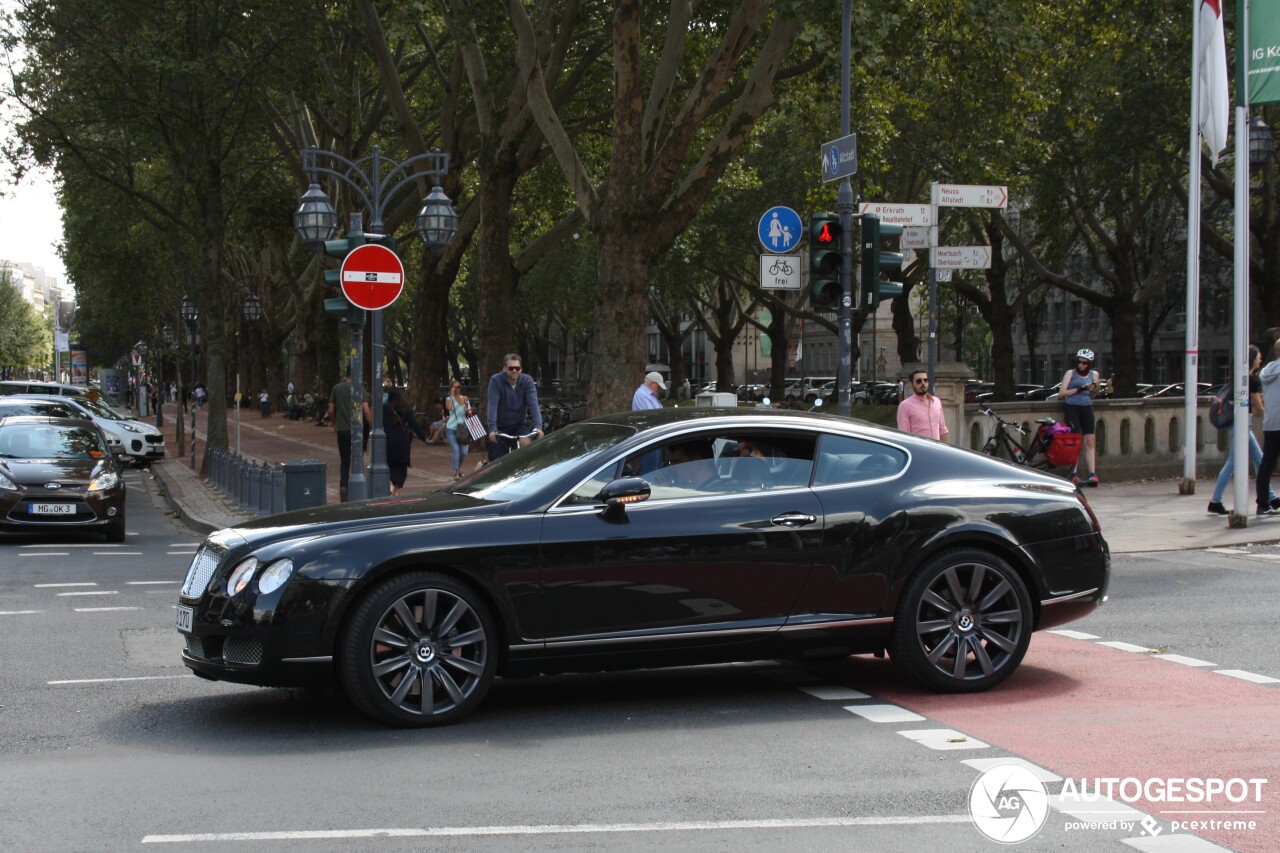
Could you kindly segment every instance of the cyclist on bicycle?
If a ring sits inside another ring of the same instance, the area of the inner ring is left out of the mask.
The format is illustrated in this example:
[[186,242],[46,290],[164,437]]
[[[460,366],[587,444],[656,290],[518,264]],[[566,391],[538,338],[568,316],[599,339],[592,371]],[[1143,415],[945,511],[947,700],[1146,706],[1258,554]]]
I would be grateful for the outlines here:
[[531,376],[523,374],[521,355],[510,353],[504,357],[504,369],[491,376],[488,387],[486,416],[488,432],[488,459],[493,461],[507,454],[511,450],[505,442],[499,441],[498,433],[517,435],[522,433],[526,418],[532,422],[534,432],[539,439],[543,434],[543,425],[536,386]]

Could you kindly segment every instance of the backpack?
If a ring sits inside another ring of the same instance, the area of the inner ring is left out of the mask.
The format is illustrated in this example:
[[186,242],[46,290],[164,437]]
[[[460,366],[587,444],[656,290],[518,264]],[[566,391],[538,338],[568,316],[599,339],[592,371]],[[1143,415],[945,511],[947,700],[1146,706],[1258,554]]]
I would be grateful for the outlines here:
[[1234,418],[1234,403],[1231,383],[1226,383],[1212,401],[1209,407],[1209,422],[1218,429],[1226,429],[1232,426]]

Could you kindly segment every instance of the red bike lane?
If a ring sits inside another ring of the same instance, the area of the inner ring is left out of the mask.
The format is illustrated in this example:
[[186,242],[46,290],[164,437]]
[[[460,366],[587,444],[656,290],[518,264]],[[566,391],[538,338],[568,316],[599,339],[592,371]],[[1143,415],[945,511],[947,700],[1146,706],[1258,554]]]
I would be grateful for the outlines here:
[[[899,677],[883,662],[861,657],[840,664],[841,681],[1012,753],[1081,785],[1086,779],[1092,796],[1098,779],[1156,780],[1150,788],[1156,798],[1168,779],[1267,779],[1266,784],[1249,786],[1248,800],[1234,804],[1220,793],[1210,802],[1154,802],[1145,798],[1123,801],[1156,817],[1168,829],[1170,821],[1256,820],[1253,830],[1195,828],[1194,833],[1242,852],[1271,853],[1280,839],[1280,690],[1138,653],[1122,651],[1085,641],[1039,632],[1019,670],[1000,688],[975,695],[930,694]],[[1261,802],[1254,802],[1253,791],[1261,787]]]

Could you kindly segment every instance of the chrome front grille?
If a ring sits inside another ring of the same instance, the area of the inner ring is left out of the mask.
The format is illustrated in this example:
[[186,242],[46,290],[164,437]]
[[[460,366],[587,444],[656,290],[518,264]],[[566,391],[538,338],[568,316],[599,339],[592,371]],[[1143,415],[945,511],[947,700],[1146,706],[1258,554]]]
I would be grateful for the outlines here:
[[259,641],[235,637],[227,637],[224,643],[223,652],[223,658],[225,662],[230,663],[248,665],[257,665],[262,662],[263,654],[263,647]]
[[181,593],[183,597],[194,598],[202,597],[207,588],[209,583],[219,564],[219,555],[206,546],[202,546],[198,551],[189,568]]

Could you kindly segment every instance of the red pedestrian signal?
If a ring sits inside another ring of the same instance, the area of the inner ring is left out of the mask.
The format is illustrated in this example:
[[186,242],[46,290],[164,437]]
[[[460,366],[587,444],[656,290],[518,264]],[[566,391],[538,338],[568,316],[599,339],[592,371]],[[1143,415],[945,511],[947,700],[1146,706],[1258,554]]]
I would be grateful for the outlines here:
[[832,244],[836,242],[836,237],[831,228],[831,223],[827,222],[822,222],[816,239],[819,244]]

